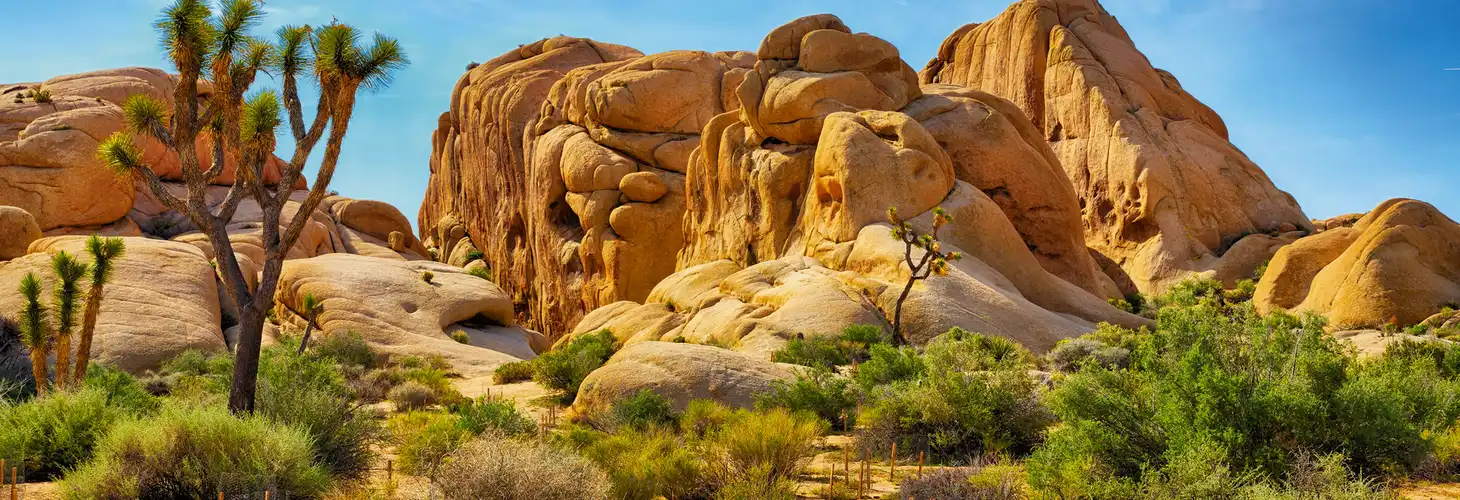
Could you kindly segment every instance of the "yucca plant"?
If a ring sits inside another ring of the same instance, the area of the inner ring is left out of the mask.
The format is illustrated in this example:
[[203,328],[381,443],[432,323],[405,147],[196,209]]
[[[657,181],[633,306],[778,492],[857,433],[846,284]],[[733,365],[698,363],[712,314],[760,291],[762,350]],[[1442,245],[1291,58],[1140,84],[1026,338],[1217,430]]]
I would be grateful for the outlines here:
[[19,314],[21,339],[28,349],[38,396],[46,393],[48,378],[47,360],[50,354],[52,338],[48,312],[41,302],[42,286],[40,279],[33,273],[28,273],[21,281],[19,291],[25,301],[25,306]]
[[88,274],[91,266],[78,260],[66,251],[60,251],[52,256],[51,265],[57,281],[54,291],[54,308],[56,323],[53,333],[56,353],[55,384],[59,389],[65,390],[68,386],[70,375],[71,336],[76,323],[77,313],[77,305],[83,293],[79,281]]
[[[240,328],[228,407],[235,413],[253,411],[263,324],[273,304],[283,260],[328,192],[359,91],[386,87],[393,73],[408,63],[399,41],[376,33],[369,47],[361,45],[362,32],[338,21],[318,28],[291,26],[280,27],[272,44],[255,37],[250,32],[262,21],[263,7],[260,0],[225,0],[216,14],[205,0],[177,0],[165,9],[156,25],[168,57],[179,74],[170,107],[142,95],[130,97],[122,106],[129,130],[110,137],[98,147],[98,156],[121,176],[144,183],[168,207],[186,215],[209,238],[227,294],[239,312]],[[250,288],[239,265],[226,229],[241,201],[246,198],[254,200],[263,214],[262,237],[265,256],[257,286]],[[184,200],[166,190],[157,174],[145,163],[132,135],[151,137],[176,154],[188,189]],[[295,150],[275,186],[264,185],[264,168],[276,148],[275,130],[282,124],[281,114],[287,114]],[[283,221],[281,212],[315,147],[323,139],[326,145],[311,189],[291,220]],[[233,185],[219,204],[210,208],[205,194],[210,183],[224,173],[224,157],[234,158],[237,170]],[[298,93],[300,77],[314,83],[320,95],[312,122],[306,123]],[[249,93],[259,71],[267,71],[282,84],[282,94],[271,90]],[[212,165],[199,165],[195,140],[205,133],[212,146]],[[198,99],[198,79],[206,78],[213,87],[205,100]]]
[[[910,273],[903,290],[896,301],[893,326],[893,339],[895,344],[902,345],[908,342],[901,328],[901,317],[903,306],[915,282],[927,279],[934,274],[946,275],[949,268],[949,262],[963,258],[961,252],[943,252],[938,236],[940,229],[947,223],[952,221],[952,217],[941,207],[933,208],[933,226],[930,234],[919,234],[904,220],[898,216],[896,207],[890,207],[887,211],[887,217],[892,226],[892,236],[905,244],[905,262],[909,269]],[[924,251],[923,255],[917,261],[912,257],[915,247]]]
[[301,312],[306,320],[306,327],[297,352],[302,355],[305,352],[311,336],[312,331],[315,326],[318,314],[322,311],[322,304],[313,293],[306,293],[302,299],[300,304]]
[[104,238],[94,235],[87,239],[85,246],[86,252],[91,255],[93,261],[90,267],[90,289],[87,295],[76,352],[75,365],[71,380],[73,386],[85,379],[90,358],[92,343],[105,286],[112,276],[116,259],[121,257],[125,251],[124,241],[118,237]]

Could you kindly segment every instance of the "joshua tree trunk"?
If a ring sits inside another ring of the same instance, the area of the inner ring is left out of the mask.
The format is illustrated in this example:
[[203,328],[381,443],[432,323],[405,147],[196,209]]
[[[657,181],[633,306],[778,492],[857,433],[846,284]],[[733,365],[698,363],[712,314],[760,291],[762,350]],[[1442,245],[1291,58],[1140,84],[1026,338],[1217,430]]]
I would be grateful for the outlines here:
[[71,344],[69,332],[57,332],[56,347],[55,383],[57,388],[64,391],[69,387],[69,369]]
[[35,380],[37,395],[45,395],[47,392],[47,381],[48,377],[47,360],[49,353],[42,349],[31,349],[29,354],[32,366],[32,373]]
[[317,314],[311,310],[308,314],[306,328],[302,337],[297,353],[302,355],[306,351],[316,319]]
[[103,287],[93,282],[84,310],[82,328],[80,332],[76,354],[74,371],[71,379],[76,385],[84,382],[89,364],[91,347],[96,322],[98,318],[103,292]]
[[254,408],[254,399],[263,325],[266,318],[265,314],[256,312],[257,308],[251,307],[240,312],[241,317],[240,332],[234,358],[234,366],[229,398],[229,409],[235,413],[251,413]]

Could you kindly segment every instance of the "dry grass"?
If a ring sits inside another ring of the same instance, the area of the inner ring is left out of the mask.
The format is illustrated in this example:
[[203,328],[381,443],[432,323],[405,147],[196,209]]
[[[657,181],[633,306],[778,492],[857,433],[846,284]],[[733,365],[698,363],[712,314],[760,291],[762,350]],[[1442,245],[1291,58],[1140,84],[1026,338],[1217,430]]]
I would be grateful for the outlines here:
[[518,440],[491,435],[483,435],[464,445],[454,452],[432,478],[447,500],[461,500],[490,498],[505,500],[570,500],[606,498],[609,492],[609,483],[606,474],[587,460],[569,451],[560,450],[542,442]]

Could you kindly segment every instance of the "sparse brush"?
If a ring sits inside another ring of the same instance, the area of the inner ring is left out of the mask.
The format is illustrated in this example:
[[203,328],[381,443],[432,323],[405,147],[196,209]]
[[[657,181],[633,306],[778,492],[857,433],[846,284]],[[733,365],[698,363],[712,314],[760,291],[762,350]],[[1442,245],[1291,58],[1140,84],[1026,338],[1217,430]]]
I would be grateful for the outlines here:
[[530,435],[535,433],[536,429],[534,422],[519,410],[512,399],[480,397],[451,407],[451,412],[459,417],[457,425],[474,436],[486,433],[496,433],[508,436]]
[[435,273],[428,271],[423,271],[421,274],[421,279],[426,283],[430,284],[434,284]]
[[32,92],[31,97],[38,103],[52,103],[52,94],[49,90],[42,88],[38,88]]
[[474,267],[467,271],[468,274],[488,281],[493,281],[493,273],[490,268],[482,267]]
[[449,459],[430,477],[448,500],[500,499],[505,500],[571,500],[608,498],[610,485],[606,474],[592,463],[580,456],[540,442],[509,439],[495,435],[484,435],[465,444],[450,454]]
[[440,400],[435,390],[419,382],[411,380],[400,384],[391,389],[388,394],[388,399],[394,404],[398,411],[411,411],[423,409],[437,404]]
[[460,344],[468,344],[469,346],[471,340],[469,335],[465,331],[461,330],[456,330],[451,333],[450,336],[451,339]]
[[535,364],[531,361],[518,361],[516,362],[506,363],[496,368],[493,373],[493,380],[495,384],[507,384],[530,380],[533,376],[535,372]]

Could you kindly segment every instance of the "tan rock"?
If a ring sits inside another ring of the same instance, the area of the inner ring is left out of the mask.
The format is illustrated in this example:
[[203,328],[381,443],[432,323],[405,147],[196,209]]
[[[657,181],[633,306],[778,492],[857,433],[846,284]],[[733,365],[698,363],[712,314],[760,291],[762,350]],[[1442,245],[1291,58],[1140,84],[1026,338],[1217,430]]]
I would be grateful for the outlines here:
[[[105,289],[93,345],[93,360],[136,373],[153,368],[187,350],[222,351],[225,347],[220,324],[220,311],[213,269],[198,249],[183,243],[140,238],[124,238],[126,252],[117,261],[112,279]],[[32,254],[0,264],[0,311],[19,311],[23,302],[14,287],[27,272],[34,272],[47,283],[51,281],[50,253],[63,250],[86,260],[83,235],[42,238],[31,245]]]
[[710,399],[732,407],[753,408],[756,396],[769,390],[775,381],[792,379],[796,370],[789,365],[774,363],[716,347],[664,342],[644,342],[623,348],[602,367],[592,373],[585,379],[572,409],[576,414],[587,415],[610,408],[614,401],[635,394],[641,390],[649,389],[666,398],[681,412],[694,399]]
[[7,206],[0,206],[0,261],[10,260],[25,255],[30,244],[41,237],[41,231],[33,216],[24,210],[17,207]]
[[[659,175],[652,172],[637,172],[624,176],[620,182],[619,189],[630,201],[650,203],[657,201],[665,195],[669,189]],[[682,177],[678,179],[682,184]]]
[[1381,327],[1392,322],[1404,327],[1419,323],[1447,306],[1460,305],[1460,226],[1427,203],[1405,199],[1393,199],[1382,203],[1350,228],[1333,229],[1301,240],[1277,252],[1259,285],[1254,301],[1260,312],[1281,309],[1312,311],[1328,315],[1330,327],[1340,330]]
[[[317,318],[321,334],[328,335],[351,331],[361,334],[372,347],[388,356],[439,354],[446,358],[464,377],[488,373],[500,364],[534,357],[532,333],[514,324],[511,298],[494,284],[448,265],[423,261],[400,261],[346,254],[330,254],[317,257],[286,261],[280,278],[275,310],[281,320],[302,329],[302,318],[293,310],[306,294],[314,294],[324,309]],[[471,341],[467,344],[459,344],[448,335],[457,331],[466,332]],[[433,275],[428,283],[422,276],[428,272]]]
[[1009,99],[1024,111],[1053,146],[1081,201],[1085,241],[1099,256],[1118,265],[1115,281],[1148,293],[1159,293],[1168,286],[1203,271],[1193,264],[1202,259],[1222,256],[1241,236],[1291,228],[1310,231],[1313,226],[1290,195],[1276,188],[1262,170],[1228,141],[1226,126],[1217,114],[1186,92],[1172,74],[1153,68],[1117,21],[1095,0],[1020,0],[991,21],[964,26],[949,37],[921,74],[923,82],[960,84]]
[[400,233],[405,239],[402,244],[411,251],[416,251],[421,257],[425,255],[424,248],[414,236],[409,220],[394,206],[384,202],[371,200],[342,199],[328,207],[338,223],[371,236],[380,241],[389,241],[392,233]]

